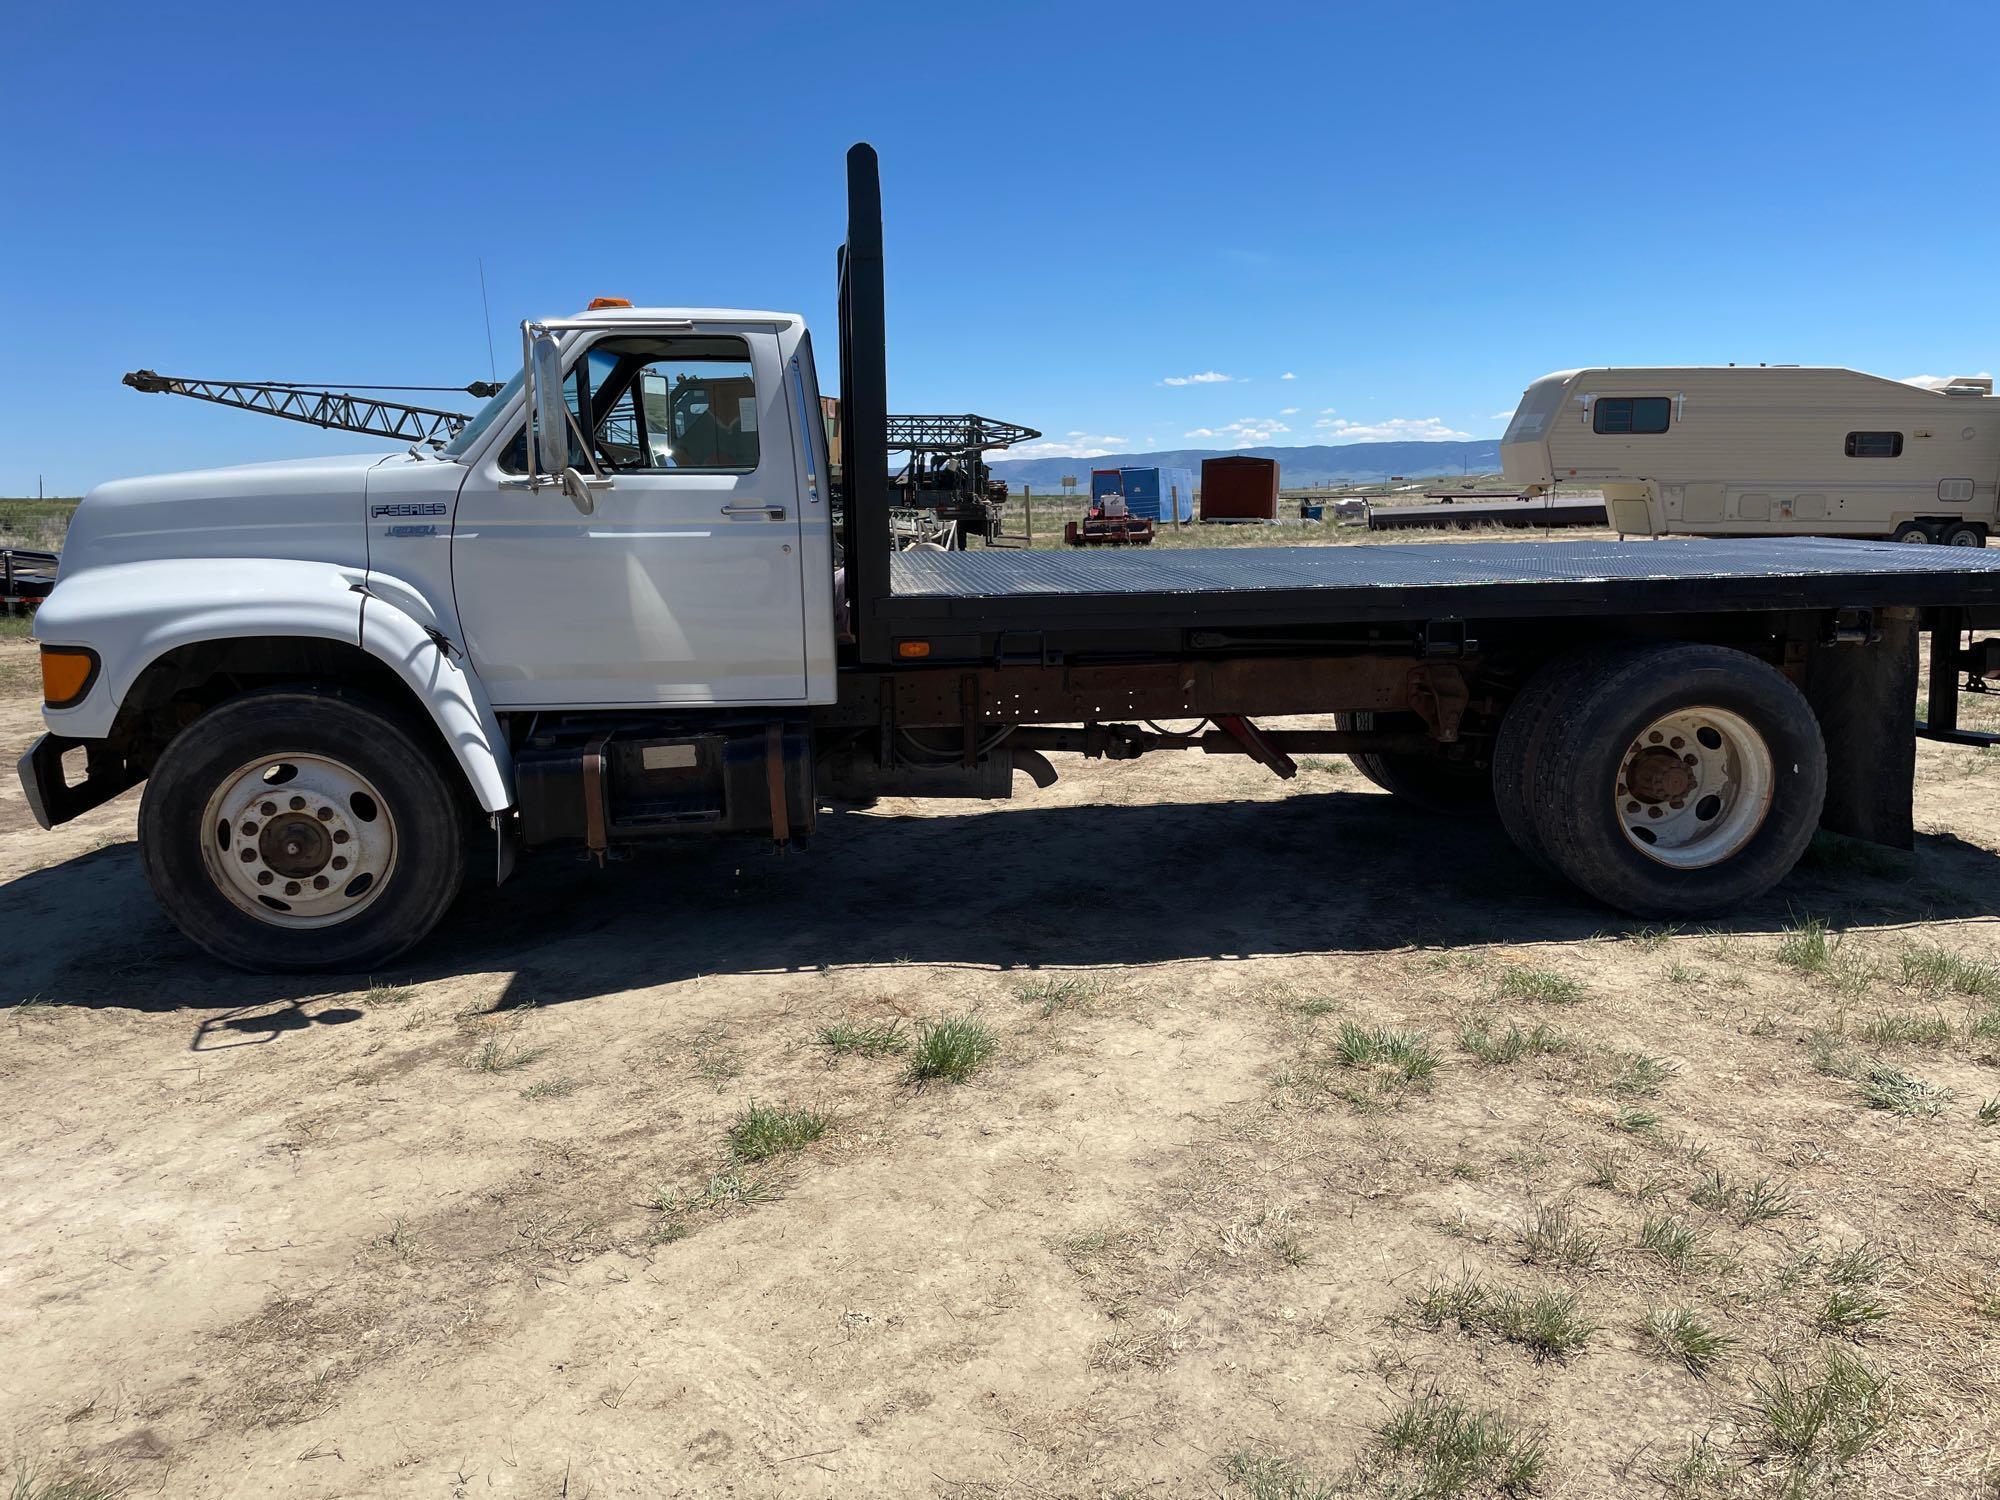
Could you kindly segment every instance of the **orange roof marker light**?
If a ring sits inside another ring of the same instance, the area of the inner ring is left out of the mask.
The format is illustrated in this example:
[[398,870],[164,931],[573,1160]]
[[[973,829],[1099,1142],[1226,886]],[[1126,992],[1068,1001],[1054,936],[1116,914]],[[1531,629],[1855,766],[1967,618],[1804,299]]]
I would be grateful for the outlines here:
[[633,304],[628,299],[620,297],[608,297],[600,296],[592,299],[588,305],[588,310],[595,310],[617,308],[631,308]]

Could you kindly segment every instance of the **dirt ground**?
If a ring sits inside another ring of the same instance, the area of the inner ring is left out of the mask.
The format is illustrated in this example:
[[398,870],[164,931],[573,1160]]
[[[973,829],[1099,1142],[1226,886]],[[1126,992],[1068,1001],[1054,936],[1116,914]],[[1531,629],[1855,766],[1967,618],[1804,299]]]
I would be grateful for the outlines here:
[[[132,847],[136,793],[50,835],[35,829],[10,774],[0,797],[0,1462],[165,1496],[1178,1495],[1993,1495],[2000,1466],[2000,1105],[2000,952],[2000,755],[1923,745],[1914,857],[1824,846],[1773,896],[1706,930],[1641,929],[1531,874],[1493,826],[1409,814],[1340,762],[1313,762],[1289,785],[1234,757],[1063,764],[1060,784],[995,806],[903,803],[828,815],[805,853],[695,844],[610,867],[544,860],[498,891],[475,880],[445,929],[393,972],[328,981],[252,979],[198,957],[153,906]],[[971,1015],[996,1042],[964,1083],[905,1081],[919,1022]],[[38,728],[25,641],[0,641],[0,749],[16,757]],[[819,1140],[764,1156],[729,1135],[753,1104],[824,1111]],[[845,1022],[889,1050],[838,1053],[821,1033]]]

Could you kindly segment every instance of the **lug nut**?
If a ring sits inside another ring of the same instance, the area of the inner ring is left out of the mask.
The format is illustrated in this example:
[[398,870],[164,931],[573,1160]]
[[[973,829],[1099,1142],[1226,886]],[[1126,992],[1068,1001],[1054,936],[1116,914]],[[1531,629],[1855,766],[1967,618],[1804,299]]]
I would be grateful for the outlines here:
[[243,835],[248,836],[254,836],[257,830],[257,825],[253,822],[246,820],[241,826],[240,830]]
[[1682,736],[1675,735],[1668,741],[1670,748],[1678,751],[1683,748],[1685,742]]
[[274,815],[277,810],[275,804],[267,801],[260,805],[260,811],[262,815],[268,817]]
[[323,891],[328,888],[329,883],[327,877],[323,876],[315,876],[312,883],[315,890]]
[[301,887],[299,883],[295,881],[288,881],[283,888],[286,895],[296,895],[300,893]]
[[1661,743],[1664,737],[1660,731],[1655,730],[1650,732],[1648,736],[1649,743],[1653,744],[1657,744]]
[[1648,809],[1648,816],[1656,819],[1662,816],[1662,810],[1656,805]]
[[274,876],[270,871],[266,870],[258,873],[256,877],[257,883],[261,886],[268,886],[273,882]]
[[345,844],[349,841],[350,836],[346,830],[342,829],[334,832],[332,836],[335,844]]
[[348,862],[344,856],[336,856],[331,859],[331,867],[337,871],[343,870],[347,868]]
[[256,855],[255,850],[249,847],[245,847],[241,850],[240,857],[245,864],[254,862]]
[[306,805],[306,800],[301,796],[294,796],[289,799],[289,808],[294,811],[299,811],[304,809]]
[[332,820],[333,812],[331,808],[327,807],[322,807],[317,810],[316,817],[323,822]]
[[1677,810],[1684,808],[1685,804],[1684,799],[1677,798],[1670,801],[1670,808]]
[[1629,813],[1637,813],[1640,808],[1640,804],[1636,801],[1628,801],[1626,805],[1626,811]]

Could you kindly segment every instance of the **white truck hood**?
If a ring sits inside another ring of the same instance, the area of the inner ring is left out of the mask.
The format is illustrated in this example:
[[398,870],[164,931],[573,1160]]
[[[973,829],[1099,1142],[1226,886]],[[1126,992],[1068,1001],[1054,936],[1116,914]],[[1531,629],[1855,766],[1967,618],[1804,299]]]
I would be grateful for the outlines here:
[[318,561],[359,568],[366,562],[365,503],[366,473],[390,455],[376,453],[247,465],[111,481],[90,491],[76,511],[63,546],[60,577],[67,578],[82,570],[119,563],[193,557],[251,557]]

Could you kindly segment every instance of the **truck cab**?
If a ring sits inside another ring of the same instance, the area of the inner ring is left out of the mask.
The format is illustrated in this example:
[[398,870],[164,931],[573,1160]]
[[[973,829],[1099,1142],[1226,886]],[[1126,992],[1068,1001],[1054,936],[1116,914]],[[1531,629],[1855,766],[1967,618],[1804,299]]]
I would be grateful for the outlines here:
[[[224,899],[187,927],[219,952],[241,917],[294,932],[344,932],[433,846],[433,885],[458,883],[458,832],[384,810],[429,800],[462,820],[492,819],[505,864],[521,837],[600,836],[569,803],[583,776],[630,776],[623,804],[638,822],[809,826],[812,808],[798,732],[778,736],[779,813],[764,792],[765,729],[836,698],[833,543],[826,432],[809,334],[796,314],[709,308],[642,308],[599,302],[575,317],[530,325],[523,369],[443,448],[155,477],[100,485],[78,508],[58,583],[36,621],[53,687],[44,707],[49,732],[21,768],[32,806],[45,826],[65,820],[157,771],[163,753],[193,718],[227,732],[231,715],[208,716],[245,693],[403,751],[404,768],[250,752],[188,807],[161,810],[194,826],[162,838],[155,886],[187,888],[198,866]],[[754,721],[676,745],[586,755],[578,723],[601,724],[609,714],[719,716],[740,708]],[[418,763],[441,783],[393,797],[387,785]],[[148,808],[172,800],[171,776],[149,791]],[[62,769],[64,754],[87,763],[80,782]],[[729,767],[753,761],[754,786]]]

